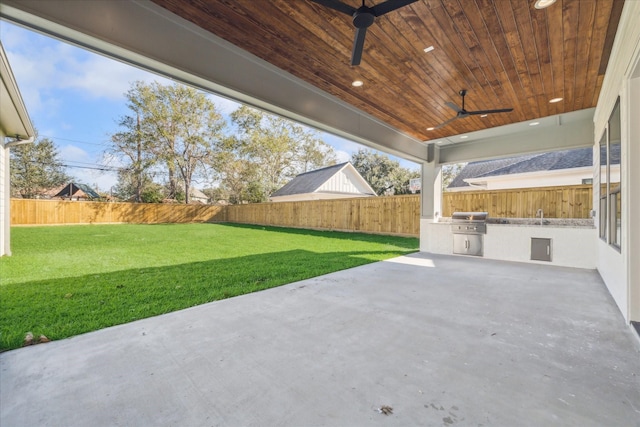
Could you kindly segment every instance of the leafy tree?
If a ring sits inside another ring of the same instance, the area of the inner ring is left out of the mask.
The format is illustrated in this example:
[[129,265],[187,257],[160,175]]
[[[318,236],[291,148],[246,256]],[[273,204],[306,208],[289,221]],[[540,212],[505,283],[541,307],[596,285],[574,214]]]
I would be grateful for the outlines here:
[[395,171],[392,175],[393,190],[393,194],[397,195],[410,194],[411,192],[409,188],[410,180],[414,178],[420,178],[421,175],[419,171],[407,169],[409,168],[399,167]]
[[229,199],[229,192],[221,187],[217,187],[213,188],[206,188],[201,191],[210,199],[210,203],[214,203],[221,200],[228,201]]
[[[222,142],[214,159],[214,167],[221,182],[220,189],[226,193],[229,202],[235,204],[239,204],[244,202],[257,203],[266,201],[266,196],[263,191],[262,194],[256,194],[255,190],[258,186],[255,183],[260,181],[258,170],[259,166],[248,159],[240,157],[239,153],[232,148],[240,143],[232,137],[226,139]],[[251,187],[253,191],[248,190]]]
[[371,186],[378,195],[382,195],[405,194],[409,193],[409,179],[420,177],[420,173],[400,166],[399,162],[395,161],[384,155],[365,149],[360,149],[351,156],[351,162],[358,171]]
[[450,184],[466,165],[468,163],[459,163],[455,164],[448,164],[442,166],[442,185],[445,190],[449,184]]
[[112,152],[119,153],[128,160],[129,167],[136,183],[136,193],[141,195],[143,189],[139,186],[144,180],[142,176],[149,168],[163,168],[168,178],[168,198],[178,199],[184,197],[185,204],[189,202],[189,192],[194,176],[199,172],[204,173],[217,139],[221,138],[226,124],[214,105],[204,94],[192,88],[177,84],[166,86],[156,82],[149,84],[139,81],[134,83],[126,95],[129,107],[135,115],[124,117],[120,122],[123,131],[112,136]]
[[113,195],[121,200],[132,201],[146,203],[155,203],[155,201],[149,201],[149,194],[159,193],[160,202],[164,197],[164,189],[153,181],[151,175],[144,173],[139,181],[132,173],[130,169],[122,169],[118,171],[118,180],[113,189]]
[[142,129],[140,117],[141,112],[138,105],[129,103],[129,108],[133,110],[136,116],[125,116],[120,119],[119,125],[123,130],[112,135],[111,139],[112,145],[107,151],[121,160],[127,166],[119,171],[118,193],[125,199],[133,198],[135,202],[141,202],[144,190],[152,181],[149,174],[149,169],[157,163],[157,157],[153,153],[153,142],[152,135]]
[[62,185],[72,179],[66,174],[54,142],[47,138],[40,139],[36,138],[34,143],[18,145],[10,149],[10,165],[11,195],[26,198],[34,198],[42,194],[47,190]]
[[223,187],[229,192],[230,200],[235,203],[267,201],[270,195],[297,174],[336,163],[336,158],[332,147],[322,141],[317,133],[284,118],[268,114],[243,105],[231,114],[231,119],[237,130],[237,135],[218,142],[215,164]]
[[151,185],[147,185],[141,195],[141,201],[144,203],[161,203],[164,197],[163,193],[163,189],[161,185],[154,183],[149,184]]

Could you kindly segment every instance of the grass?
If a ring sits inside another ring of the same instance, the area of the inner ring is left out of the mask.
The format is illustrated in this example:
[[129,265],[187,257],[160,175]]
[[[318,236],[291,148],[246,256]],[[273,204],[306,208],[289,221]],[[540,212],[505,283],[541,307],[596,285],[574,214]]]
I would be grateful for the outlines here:
[[261,290],[300,280],[413,252],[418,249],[418,239],[353,233],[328,232],[226,224],[171,224],[167,225],[106,225],[12,228],[12,256],[0,258],[0,351],[20,347],[27,331],[55,340],[192,306]]

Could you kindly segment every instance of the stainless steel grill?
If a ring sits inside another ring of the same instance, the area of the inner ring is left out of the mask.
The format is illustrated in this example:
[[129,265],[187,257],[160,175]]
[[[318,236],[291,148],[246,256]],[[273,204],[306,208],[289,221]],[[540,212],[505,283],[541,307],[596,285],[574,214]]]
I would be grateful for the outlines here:
[[451,227],[453,235],[453,253],[466,255],[483,256],[483,236],[487,231],[486,223],[488,215],[488,212],[457,212],[452,214],[452,223]]
[[452,214],[452,232],[455,234],[486,234],[486,224],[488,213],[486,212],[457,212]]

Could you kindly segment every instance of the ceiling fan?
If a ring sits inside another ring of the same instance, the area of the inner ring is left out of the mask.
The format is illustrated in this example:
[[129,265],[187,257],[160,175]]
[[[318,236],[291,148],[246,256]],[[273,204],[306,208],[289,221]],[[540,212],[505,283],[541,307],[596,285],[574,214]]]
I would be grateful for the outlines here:
[[465,109],[465,96],[468,90],[464,89],[459,91],[459,95],[461,95],[462,99],[462,108],[458,107],[457,105],[452,102],[447,102],[444,104],[457,112],[456,116],[438,125],[433,129],[438,129],[443,127],[447,125],[451,122],[455,120],[460,118],[464,118],[473,115],[486,115],[496,113],[500,113],[509,112],[513,111],[513,108],[501,109],[483,110],[469,111]]
[[388,0],[371,7],[365,6],[365,0],[362,0],[362,6],[358,8],[353,7],[337,0],[309,0],[321,5],[349,15],[353,17],[353,24],[356,29],[355,38],[352,52],[351,65],[360,65],[367,28],[373,24],[376,18],[390,12],[417,1],[418,0]]

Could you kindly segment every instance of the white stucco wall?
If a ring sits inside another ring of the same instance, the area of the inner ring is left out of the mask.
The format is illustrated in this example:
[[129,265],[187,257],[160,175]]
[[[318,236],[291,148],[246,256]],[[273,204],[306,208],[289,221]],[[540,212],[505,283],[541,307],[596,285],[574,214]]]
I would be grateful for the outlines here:
[[10,248],[10,194],[9,187],[10,183],[9,170],[9,149],[4,147],[3,141],[5,140],[5,136],[0,128],[0,256],[7,255],[11,255]]
[[[640,155],[637,148],[640,143],[640,131],[637,125],[640,109],[634,98],[634,86],[631,77],[640,77],[639,65],[640,55],[640,1],[626,1],[624,7],[594,116],[594,136],[597,145],[618,97],[620,98],[622,134],[621,139],[621,160],[622,232],[622,243],[620,251],[601,239],[597,239],[597,268],[626,321],[640,319],[640,269],[637,265],[640,258],[640,242],[637,237],[639,226],[637,220],[640,216],[640,183],[637,170],[640,166]],[[599,187],[594,179],[594,202],[596,207],[599,199]],[[594,164],[599,165],[599,149],[594,149]],[[596,175],[598,167],[594,166]]]
[[[570,267],[595,269],[596,265],[596,229],[592,227],[546,226],[535,225],[531,226],[500,224],[487,224],[487,233],[484,237],[484,258]],[[423,219],[421,224],[420,251],[443,254],[453,254],[453,237],[451,230],[450,223],[443,222],[437,223]],[[552,242],[552,262],[531,261],[531,238],[549,238]]]
[[[519,174],[504,175],[492,177],[476,178],[467,180],[471,184],[475,183],[482,184],[485,190],[495,190],[521,188],[532,188],[550,186],[581,185],[583,179],[592,179],[592,170],[590,166],[589,167],[568,169],[555,171],[544,171]],[[449,190],[466,191],[475,191],[479,188],[472,186],[470,187],[462,187],[458,190],[455,188]]]

